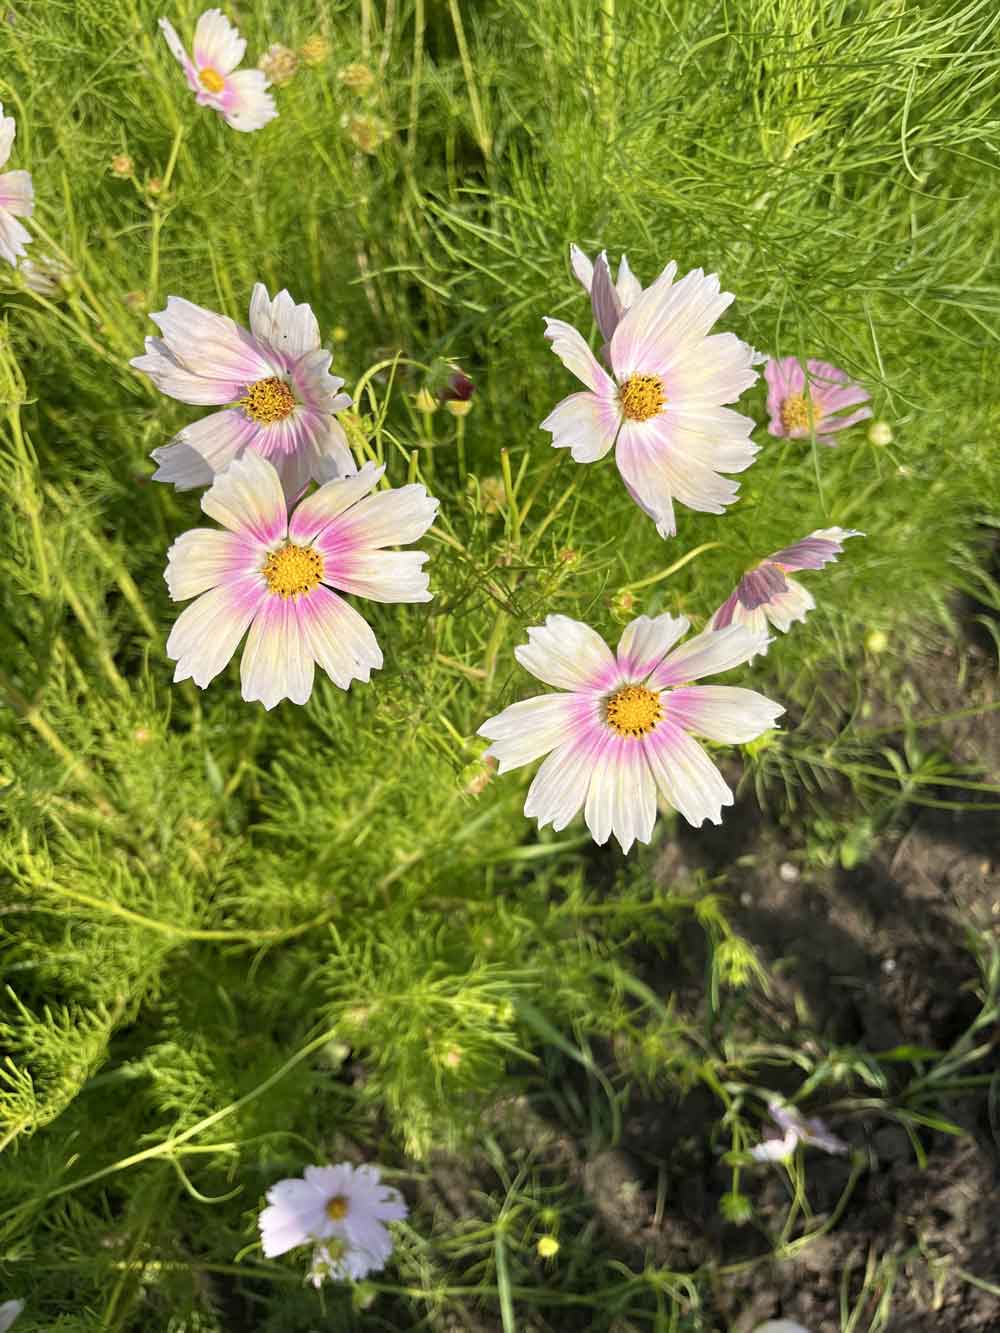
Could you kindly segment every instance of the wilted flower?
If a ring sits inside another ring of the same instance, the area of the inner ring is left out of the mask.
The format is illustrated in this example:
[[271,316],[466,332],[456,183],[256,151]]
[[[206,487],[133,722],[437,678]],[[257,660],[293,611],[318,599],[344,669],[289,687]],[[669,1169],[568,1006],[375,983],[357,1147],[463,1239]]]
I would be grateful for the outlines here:
[[658,794],[697,828],[705,819],[720,824],[722,807],[733,804],[733,794],[693,734],[728,744],[747,742],[772,726],[784,708],[752,690],[726,686],[698,687],[685,683],[731,669],[763,649],[767,638],[739,626],[696,636],[681,647],[674,647],[690,626],[686,619],[665,614],[652,618],[642,615],[627,625],[614,655],[599,635],[587,625],[560,615],[549,616],[544,626],[528,629],[529,643],[515,648],[516,659],[533,675],[567,693],[548,694],[516,703],[478,729],[493,742],[486,753],[498,758],[501,774],[547,755],[528,791],[524,814],[561,831],[581,809],[594,840],[603,845],[613,833],[626,853],[635,841],[649,842],[656,819]]
[[369,155],[374,154],[385,140],[389,137],[390,131],[387,125],[380,117],[366,113],[349,113],[342,117],[341,124],[356,147],[361,151]]
[[797,357],[768,360],[764,372],[768,387],[767,409],[770,415],[768,430],[773,437],[808,438],[815,434],[818,442],[830,446],[836,445],[831,434],[872,416],[871,410],[865,407],[845,415],[843,409],[869,402],[869,394],[859,385],[852,382],[844,371],[823,361],[811,359],[807,360],[808,380]]
[[[26,254],[25,246],[33,240],[30,233],[17,221],[17,217],[30,217],[33,211],[34,195],[31,174],[25,170],[15,170],[0,174],[0,255],[16,269],[18,259]],[[3,107],[0,103],[0,166],[5,165],[10,156],[16,131],[14,118],[3,116]]]
[[353,62],[342,68],[338,75],[339,81],[346,87],[356,92],[362,93],[368,90],[374,82],[375,76],[371,69],[366,65],[360,62]]
[[409,1210],[399,1191],[381,1183],[379,1167],[370,1165],[357,1167],[344,1163],[334,1166],[310,1166],[305,1169],[303,1178],[283,1179],[267,1191],[268,1204],[258,1218],[264,1255],[273,1258],[303,1244],[316,1245],[310,1277],[317,1288],[327,1276],[335,1280],[357,1279],[382,1268],[392,1253],[393,1241],[385,1223],[404,1220]]
[[816,602],[808,591],[799,581],[784,577],[787,571],[818,570],[838,558],[847,539],[865,534],[858,531],[834,527],[814,531],[806,537],[768,557],[746,572],[734,591],[712,616],[708,626],[717,630],[734,623],[744,624],[756,632],[765,632],[769,623],[782,632],[787,632],[795,621],[803,621]]
[[69,285],[70,269],[65,263],[52,256],[39,256],[34,260],[26,257],[19,266],[22,279],[28,288],[39,295],[46,297],[56,296],[64,292]]
[[331,42],[321,34],[312,34],[300,48],[299,54],[303,62],[309,66],[318,66],[328,59],[332,50]]
[[5,1333],[12,1325],[24,1307],[24,1302],[19,1300],[11,1300],[0,1304],[0,1333]]
[[123,178],[130,178],[134,173],[134,163],[130,156],[126,154],[116,154],[111,159],[110,167],[112,172],[116,177]]
[[286,289],[271,300],[263,283],[254,286],[249,311],[251,333],[236,325],[234,321],[177,297],[168,297],[166,310],[150,315],[163,337],[145,339],[146,354],[131,360],[130,364],[148,375],[165,395],[196,405],[230,405],[182,429],[171,443],[152,451],[159,467],[153,478],[186,489],[210,484],[214,476],[249,447],[270,460],[278,470],[289,501],[300,494],[310,479],[328,481],[331,461],[341,475],[356,471],[345,434],[335,414],[350,406],[350,396],[340,392],[343,379],[327,373],[333,354],[321,348],[318,322],[308,304],[295,304]]
[[384,660],[370,625],[331,588],[386,603],[430,601],[425,552],[384,550],[417,540],[432,523],[438,502],[417,484],[369,495],[385,470],[369,463],[356,475],[327,482],[288,513],[278,474],[267,460],[251,450],[217,477],[200,502],[204,511],[228,530],[195,529],[182,534],[170,547],[165,578],[173,601],[197,599],[180,614],[167,641],[166,654],[177,662],[174,681],[191,678],[203,689],[225,668],[249,628],[241,665],[242,697],[271,709],[284,698],[303,705],[311,695],[316,662],[344,690],[354,678],[366,682]]
[[250,132],[261,128],[277,116],[274,100],[267,91],[268,81],[263,71],[251,69],[237,70],[246,50],[246,41],[217,7],[203,12],[195,28],[192,57],[188,55],[175,29],[167,19],[160,17],[159,24],[171,52],[180,64],[199,105],[209,106],[223,116],[229,126],[241,132]]
[[796,1108],[773,1097],[767,1104],[771,1117],[783,1133],[783,1137],[766,1139],[750,1150],[752,1158],[758,1162],[785,1161],[790,1157],[800,1143],[817,1147],[830,1154],[843,1154],[849,1151],[848,1145],[829,1131],[823,1121],[817,1118],[805,1119]]
[[675,534],[674,499],[698,511],[720,513],[737,497],[738,484],[719,474],[747,469],[758,451],[749,438],[754,421],[722,405],[736,400],[756,379],[750,347],[731,333],[709,335],[710,328],[734,298],[720,291],[718,277],[695,270],[675,284],[676,264],[671,263],[618,319],[607,349],[612,376],[601,366],[578,331],[561,320],[546,319],[546,334],[559,358],[588,388],[563,399],[540,425],[552,433],[554,448],[569,448],[576,462],[594,462],[615,446],[616,462],[631,496],[655,522],[661,537]]
[[465,416],[471,410],[475,384],[458,366],[451,366],[449,375],[439,395],[446,409],[456,416]]
[[295,51],[280,43],[272,43],[258,62],[258,69],[262,70],[273,85],[279,86],[288,82],[294,77],[297,70],[299,58]]

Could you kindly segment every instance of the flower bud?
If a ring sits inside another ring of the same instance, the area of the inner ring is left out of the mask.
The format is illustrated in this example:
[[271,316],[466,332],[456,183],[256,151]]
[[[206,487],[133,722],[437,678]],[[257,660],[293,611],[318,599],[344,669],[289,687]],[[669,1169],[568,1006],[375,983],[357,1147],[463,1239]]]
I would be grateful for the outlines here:
[[127,154],[116,154],[111,159],[111,171],[116,177],[123,178],[130,178],[134,173],[134,162]]
[[342,118],[341,123],[352,143],[361,151],[370,155],[374,154],[390,135],[389,128],[381,118],[371,114],[351,113]]
[[339,73],[338,78],[344,86],[359,94],[366,92],[374,84],[375,76],[369,67],[360,62],[354,62],[342,68]]
[[272,84],[278,86],[288,83],[294,76],[297,70],[299,57],[292,49],[280,43],[272,43],[258,61],[258,69],[263,72]]
[[547,1234],[540,1237],[537,1242],[537,1251],[540,1257],[544,1259],[551,1259],[559,1252],[560,1246],[558,1240],[552,1234]]
[[873,446],[884,447],[890,444],[894,438],[892,429],[889,423],[881,420],[872,422],[868,429],[868,440]]
[[300,48],[299,55],[303,63],[311,67],[315,67],[325,62],[330,56],[332,49],[330,41],[321,34],[312,34]]

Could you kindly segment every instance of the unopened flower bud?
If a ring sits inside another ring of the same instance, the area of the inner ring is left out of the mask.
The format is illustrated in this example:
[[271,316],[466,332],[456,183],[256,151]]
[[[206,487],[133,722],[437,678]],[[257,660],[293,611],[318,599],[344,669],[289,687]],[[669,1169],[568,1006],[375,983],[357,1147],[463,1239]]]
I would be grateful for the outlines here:
[[389,137],[389,128],[381,118],[370,114],[351,113],[344,116],[341,123],[352,143],[361,151],[370,155],[374,154],[385,140]]
[[551,1259],[559,1252],[560,1246],[558,1240],[552,1234],[547,1234],[540,1237],[537,1242],[537,1252],[542,1259]]
[[417,410],[424,415],[430,415],[437,411],[438,405],[437,401],[424,385],[414,397],[414,404]]
[[271,83],[278,86],[288,83],[294,76],[297,70],[299,57],[292,49],[280,43],[272,43],[258,61],[258,68],[264,73]]
[[338,77],[341,83],[346,87],[358,93],[363,93],[369,89],[374,82],[375,76],[371,69],[366,65],[360,62],[354,62],[340,69]]
[[123,178],[130,178],[134,173],[134,162],[127,154],[117,154],[112,157],[111,162],[111,168],[112,172],[116,177]]
[[446,410],[455,417],[464,417],[468,415],[472,408],[473,404],[471,399],[464,400],[447,400],[444,405]]
[[347,341],[349,336],[348,331],[343,325],[337,325],[333,327],[331,334],[332,340],[335,344],[342,344]]
[[301,60],[308,66],[315,67],[325,62],[330,56],[332,49],[330,41],[321,34],[312,34],[300,48],[299,53]]
[[894,438],[892,429],[889,423],[881,420],[870,423],[868,430],[868,440],[874,446],[884,447],[890,444]]
[[160,195],[163,190],[163,182],[161,178],[157,177],[150,177],[147,183],[147,191],[153,195]]
[[889,643],[888,635],[882,629],[874,629],[869,632],[865,639],[865,646],[868,651],[875,655],[879,655],[885,651]]
[[147,302],[147,297],[145,292],[141,290],[133,290],[126,293],[124,297],[124,303],[127,308],[132,311],[141,311],[145,310]]

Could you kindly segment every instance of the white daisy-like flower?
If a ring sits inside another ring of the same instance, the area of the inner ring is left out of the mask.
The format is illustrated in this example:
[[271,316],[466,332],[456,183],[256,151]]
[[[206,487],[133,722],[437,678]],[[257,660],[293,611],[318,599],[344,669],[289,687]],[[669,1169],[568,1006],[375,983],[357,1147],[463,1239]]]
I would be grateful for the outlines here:
[[[15,170],[0,174],[0,256],[16,268],[18,259],[26,254],[25,246],[33,239],[30,234],[17,219],[21,217],[31,217],[34,205],[34,194],[31,174],[25,170]],[[13,117],[3,116],[3,107],[0,103],[0,167],[5,165],[10,156],[16,132],[16,125]]]
[[301,1245],[316,1245],[310,1277],[317,1287],[327,1275],[338,1280],[360,1277],[383,1268],[393,1250],[393,1239],[385,1224],[405,1220],[409,1210],[399,1191],[382,1183],[379,1168],[373,1165],[353,1166],[346,1162],[338,1165],[306,1167],[302,1178],[283,1179],[267,1191],[268,1204],[258,1218],[264,1255],[273,1258]]
[[772,727],[784,708],[750,689],[724,686],[692,686],[689,682],[736,667],[764,648],[766,637],[739,626],[698,635],[679,647],[674,647],[690,626],[685,617],[637,617],[624,631],[615,654],[591,627],[561,615],[549,615],[544,626],[528,629],[529,642],[514,649],[518,662],[537,678],[564,691],[517,702],[483,724],[478,733],[493,741],[485,754],[498,760],[501,774],[547,755],[528,791],[524,814],[561,831],[581,809],[594,840],[603,845],[613,833],[626,853],[636,840],[649,843],[656,817],[658,795],[696,827],[706,820],[720,824],[722,807],[733,804],[733,794],[694,735],[729,744],[748,742]]
[[266,90],[270,84],[266,76],[260,69],[237,70],[246,50],[246,41],[218,8],[204,11],[196,26],[191,57],[187,52],[172,24],[165,17],[158,20],[170,50],[181,66],[199,105],[209,106],[223,116],[227,124],[236,131],[247,132],[258,130],[278,115],[273,98]]
[[[587,388],[562,400],[540,426],[551,433],[554,448],[569,448],[576,462],[594,462],[614,447],[617,464],[630,495],[655,522],[661,537],[675,535],[674,500],[700,512],[721,513],[737,496],[739,484],[719,474],[744,471],[759,451],[749,438],[755,421],[727,407],[758,379],[752,367],[753,350],[732,333],[708,334],[712,326],[734,298],[720,290],[718,278],[695,269],[675,284],[677,265],[673,263],[618,318],[607,348],[610,376],[577,330],[561,320],[546,319],[546,333],[557,355]],[[594,266],[593,287],[608,266]],[[610,277],[601,286],[611,292]],[[594,301],[597,310],[608,302]]]
[[150,316],[163,336],[145,338],[146,354],[132,359],[130,365],[148,375],[164,394],[189,404],[229,406],[182,429],[171,443],[152,452],[159,466],[152,479],[174,484],[179,490],[204,486],[249,448],[270,460],[278,471],[287,497],[294,500],[311,480],[329,481],[331,470],[342,476],[357,471],[343,430],[335,415],[351,405],[350,395],[340,392],[344,380],[328,373],[333,354],[322,348],[318,323],[308,303],[296,305],[286,289],[270,299],[265,285],[255,284],[249,310],[250,332],[229,319],[176,296],[168,297],[166,309]]
[[22,1300],[10,1300],[0,1304],[0,1333],[5,1333],[12,1325],[25,1306]]
[[820,1118],[807,1119],[793,1106],[773,1097],[768,1104],[770,1116],[782,1132],[782,1137],[765,1139],[750,1150],[751,1157],[758,1162],[783,1162],[792,1156],[799,1144],[814,1146],[830,1154],[843,1154],[849,1151],[848,1145],[830,1131]]
[[311,695],[315,663],[343,690],[355,679],[367,682],[384,661],[375,634],[362,616],[333,589],[384,603],[430,601],[424,551],[385,550],[418,539],[433,522],[438,502],[418,483],[369,495],[385,470],[368,462],[358,474],[328,482],[288,511],[277,473],[268,461],[251,451],[221,474],[201,499],[202,510],[228,530],[195,529],[182,534],[169,549],[165,577],[173,601],[196,599],[180,613],[167,641],[166,654],[176,662],[175,682],[190,678],[203,689],[226,667],[249,628],[241,665],[242,698],[272,708],[284,698],[303,705]]

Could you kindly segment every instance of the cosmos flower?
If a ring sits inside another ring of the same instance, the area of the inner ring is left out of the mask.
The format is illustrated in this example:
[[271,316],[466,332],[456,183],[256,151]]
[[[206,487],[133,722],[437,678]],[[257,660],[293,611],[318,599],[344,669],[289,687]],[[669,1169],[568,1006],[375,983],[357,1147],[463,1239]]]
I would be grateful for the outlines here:
[[383,550],[418,539],[432,523],[438,503],[418,484],[368,495],[385,470],[368,463],[358,474],[328,482],[299,503],[289,516],[276,470],[252,450],[221,474],[201,499],[201,508],[227,530],[194,529],[183,534],[170,547],[165,578],[173,600],[197,599],[179,615],[166,644],[167,656],[176,661],[175,682],[190,678],[203,689],[225,668],[249,628],[241,665],[242,697],[271,709],[284,697],[303,705],[311,695],[316,662],[344,690],[354,678],[365,682],[384,659],[368,622],[330,588],[384,602],[421,602],[430,600],[424,552]]
[[24,1307],[24,1302],[19,1300],[11,1300],[0,1303],[0,1333],[5,1333],[12,1325]]
[[764,648],[766,637],[737,626],[696,636],[680,647],[674,647],[689,627],[687,619],[664,614],[654,618],[639,616],[626,627],[614,655],[599,635],[586,625],[561,615],[548,616],[544,626],[528,629],[529,643],[515,648],[515,657],[531,674],[566,693],[547,694],[516,703],[483,724],[478,733],[493,741],[486,753],[498,760],[501,774],[548,754],[530,786],[524,814],[558,831],[566,827],[581,808],[594,840],[603,845],[613,833],[626,853],[635,841],[649,842],[656,816],[658,794],[697,828],[705,819],[720,824],[722,807],[733,804],[733,794],[693,734],[730,745],[750,741],[771,727],[784,708],[754,691],[730,686],[692,686],[685,683],[736,667]]
[[[751,367],[752,349],[731,333],[709,335],[709,330],[734,297],[720,291],[718,279],[695,269],[675,284],[676,265],[672,262],[652,285],[643,291],[617,321],[606,352],[612,375],[601,366],[578,331],[560,320],[546,319],[546,335],[560,359],[587,387],[561,401],[540,426],[551,433],[553,447],[570,449],[575,462],[595,462],[614,446],[617,464],[631,496],[655,522],[661,537],[675,534],[674,500],[703,512],[721,513],[737,497],[738,484],[720,475],[720,471],[739,472],[747,468],[758,451],[748,438],[755,422],[723,405],[735,401],[758,377]],[[594,285],[603,268],[594,268]]]
[[797,357],[768,360],[764,372],[768,388],[767,408],[770,415],[768,430],[773,437],[810,438],[814,432],[818,442],[830,446],[837,444],[831,435],[873,415],[868,407],[844,414],[843,409],[869,402],[869,395],[860,385],[851,382],[846,372],[825,362],[812,359],[807,360],[808,380]]
[[806,537],[766,558],[744,574],[734,591],[712,616],[708,628],[721,629],[731,624],[743,624],[758,634],[765,632],[769,623],[782,632],[788,632],[793,622],[802,621],[816,604],[810,592],[796,580],[784,577],[788,571],[819,569],[838,558],[847,539],[865,535],[858,531],[834,527],[814,531]]
[[344,380],[328,373],[333,354],[321,348],[318,322],[308,304],[296,305],[285,289],[271,301],[263,284],[256,283],[250,300],[250,333],[231,320],[178,297],[168,297],[166,309],[150,316],[163,335],[145,339],[146,354],[130,361],[169,396],[191,404],[229,406],[182,429],[171,443],[152,451],[159,467],[152,479],[172,483],[180,490],[203,486],[249,448],[269,459],[278,471],[289,501],[299,495],[310,480],[328,481],[331,467],[340,475],[356,471],[343,429],[334,415],[351,405],[349,395],[339,392]]
[[[33,240],[30,233],[17,221],[17,217],[30,217],[33,211],[34,195],[31,174],[24,170],[15,170],[0,174],[0,255],[16,269],[18,259],[26,254],[25,246]],[[16,132],[16,124],[12,117],[3,116],[3,107],[0,103],[0,166],[5,165],[10,156]]]
[[236,70],[246,51],[246,41],[217,7],[203,12],[196,25],[192,52],[193,58],[189,56],[172,24],[164,17],[158,21],[171,52],[180,64],[198,104],[210,107],[221,114],[229,126],[238,131],[247,132],[259,129],[277,116],[274,100],[266,90],[269,85],[266,75],[259,69]]
[[284,1179],[267,1191],[268,1206],[263,1209],[258,1219],[263,1251],[266,1257],[275,1257],[303,1244],[315,1244],[310,1278],[317,1288],[327,1276],[335,1280],[358,1279],[383,1268],[393,1249],[393,1239],[385,1224],[406,1219],[408,1208],[399,1191],[382,1183],[378,1166],[341,1164],[333,1166],[312,1166],[305,1168],[304,1178]]
[[800,1144],[815,1146],[830,1154],[843,1154],[849,1151],[848,1145],[830,1132],[822,1120],[817,1118],[805,1119],[797,1109],[775,1098],[768,1102],[769,1113],[784,1135],[780,1138],[769,1138],[749,1151],[756,1162],[786,1161]]

